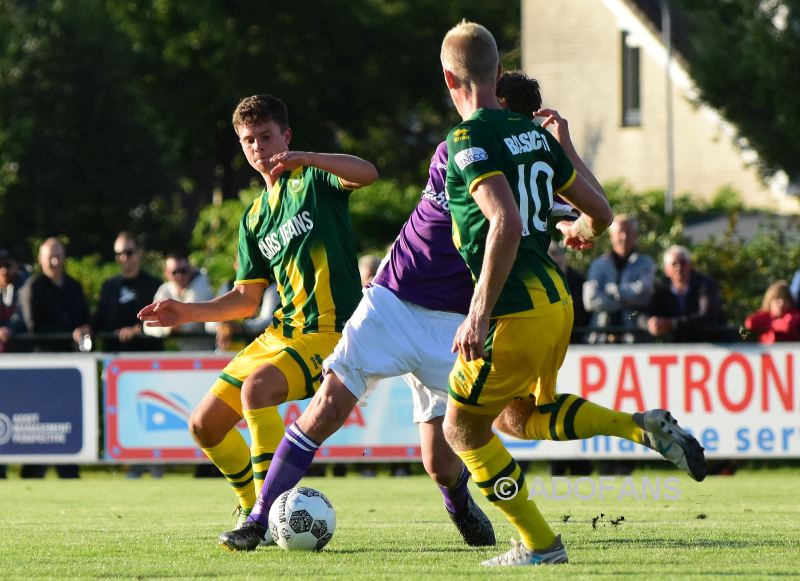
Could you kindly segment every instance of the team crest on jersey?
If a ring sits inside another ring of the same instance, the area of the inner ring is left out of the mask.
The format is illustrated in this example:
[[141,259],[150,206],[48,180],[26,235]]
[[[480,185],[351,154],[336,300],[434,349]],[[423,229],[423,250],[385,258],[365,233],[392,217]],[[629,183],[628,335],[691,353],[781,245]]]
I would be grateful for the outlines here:
[[469,131],[465,128],[454,130],[453,135],[453,141],[456,142],[463,141],[469,137]]
[[477,147],[471,147],[457,153],[454,158],[457,165],[462,170],[472,163],[480,161],[488,160],[488,154],[483,148]]
[[304,181],[302,173],[291,177],[288,181],[288,189],[291,193],[296,194],[302,190]]

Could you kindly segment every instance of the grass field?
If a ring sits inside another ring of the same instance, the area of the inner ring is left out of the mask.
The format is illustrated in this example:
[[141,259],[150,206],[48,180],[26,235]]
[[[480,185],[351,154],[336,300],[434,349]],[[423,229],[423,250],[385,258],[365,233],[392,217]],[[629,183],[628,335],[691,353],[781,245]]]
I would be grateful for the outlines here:
[[[333,540],[322,553],[285,552],[273,546],[250,553],[228,553],[215,546],[216,534],[231,527],[232,498],[223,481],[170,473],[163,479],[126,480],[121,474],[91,473],[76,481],[8,479],[0,483],[0,578],[58,577],[187,578],[469,578],[531,576],[583,578],[710,578],[740,575],[749,579],[800,575],[800,510],[798,506],[799,470],[791,469],[741,471],[732,477],[709,477],[702,485],[680,476],[678,501],[617,499],[615,493],[603,500],[537,500],[538,504],[556,531],[562,533],[571,560],[567,566],[485,570],[478,562],[504,551],[513,531],[497,510],[480,501],[494,521],[499,543],[497,548],[473,549],[462,544],[442,508],[439,494],[426,477],[392,478],[308,478],[304,483],[324,491],[336,507],[338,524]],[[677,472],[636,471],[633,479],[676,476]],[[549,484],[547,473],[529,473],[528,480],[538,477]],[[594,529],[591,520],[603,512]],[[624,515],[617,526],[610,523]]]

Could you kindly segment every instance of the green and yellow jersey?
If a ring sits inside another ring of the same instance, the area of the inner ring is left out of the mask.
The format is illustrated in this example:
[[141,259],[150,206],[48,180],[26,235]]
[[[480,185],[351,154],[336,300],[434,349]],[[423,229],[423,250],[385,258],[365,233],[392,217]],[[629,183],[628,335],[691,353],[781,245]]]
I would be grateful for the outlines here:
[[276,310],[272,325],[290,339],[294,333],[340,332],[361,298],[361,287],[349,210],[349,191],[335,175],[313,167],[300,167],[281,175],[269,190],[265,190],[247,209],[240,224],[238,252],[239,262],[236,284],[276,281],[282,305]]
[[489,223],[471,194],[482,180],[500,174],[506,176],[518,206],[523,227],[520,245],[513,267],[492,313],[493,317],[516,314],[565,300],[569,292],[564,276],[547,253],[550,238],[547,228],[554,195],[571,185],[576,175],[571,163],[554,137],[527,117],[502,109],[479,109],[471,117],[454,128],[448,135],[447,191],[453,223],[453,239],[476,281],[480,277]]

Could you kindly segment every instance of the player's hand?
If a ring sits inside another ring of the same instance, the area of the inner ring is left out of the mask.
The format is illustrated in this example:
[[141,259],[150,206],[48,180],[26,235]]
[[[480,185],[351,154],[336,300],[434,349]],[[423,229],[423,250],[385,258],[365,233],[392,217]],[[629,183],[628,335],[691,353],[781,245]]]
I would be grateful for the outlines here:
[[149,305],[140,310],[137,316],[139,320],[143,321],[145,326],[152,327],[175,327],[188,322],[186,314],[186,305],[179,301],[172,299],[167,299]]
[[309,155],[307,152],[293,151],[285,151],[275,155],[270,158],[270,163],[274,164],[270,172],[272,176],[277,178],[284,172],[305,165],[309,165]]
[[568,121],[560,115],[558,111],[546,108],[538,110],[534,113],[534,117],[539,117],[545,120],[540,124],[544,128],[550,127],[551,132],[562,147],[571,144],[571,139],[568,126]]
[[574,250],[586,250],[592,248],[594,244],[593,240],[585,237],[576,221],[562,220],[557,223],[555,227],[564,237],[563,241],[565,246]]
[[476,317],[470,314],[457,330],[454,339],[451,350],[453,353],[460,352],[463,357],[467,362],[486,357],[485,344],[488,333],[488,319]]

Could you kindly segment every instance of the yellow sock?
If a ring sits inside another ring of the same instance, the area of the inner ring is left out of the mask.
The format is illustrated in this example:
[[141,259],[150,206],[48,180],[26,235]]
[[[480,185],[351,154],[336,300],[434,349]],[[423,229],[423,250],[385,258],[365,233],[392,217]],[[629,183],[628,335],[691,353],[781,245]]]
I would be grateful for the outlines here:
[[[502,512],[520,534],[522,541],[529,550],[540,550],[548,548],[555,542],[555,535],[539,511],[535,503],[528,500],[528,490],[521,470],[497,436],[493,436],[489,443],[478,449],[457,453],[462,459],[476,484],[487,499]],[[513,498],[501,499],[505,492],[513,491],[514,485],[508,480],[499,481],[504,478],[511,479],[516,483],[517,491]]]
[[253,484],[253,473],[248,446],[238,429],[231,429],[219,444],[210,448],[201,448],[212,462],[216,465],[226,478],[239,501],[239,505],[244,509],[252,509],[256,499],[256,494]]
[[635,423],[631,414],[608,409],[571,394],[560,394],[554,403],[537,406],[526,424],[526,437],[535,440],[567,440],[584,439],[599,435],[614,436],[643,444],[643,433],[641,428]]
[[244,416],[249,426],[252,439],[250,451],[252,463],[255,488],[257,494],[261,489],[275,451],[283,437],[286,429],[282,419],[275,406],[244,411]]

